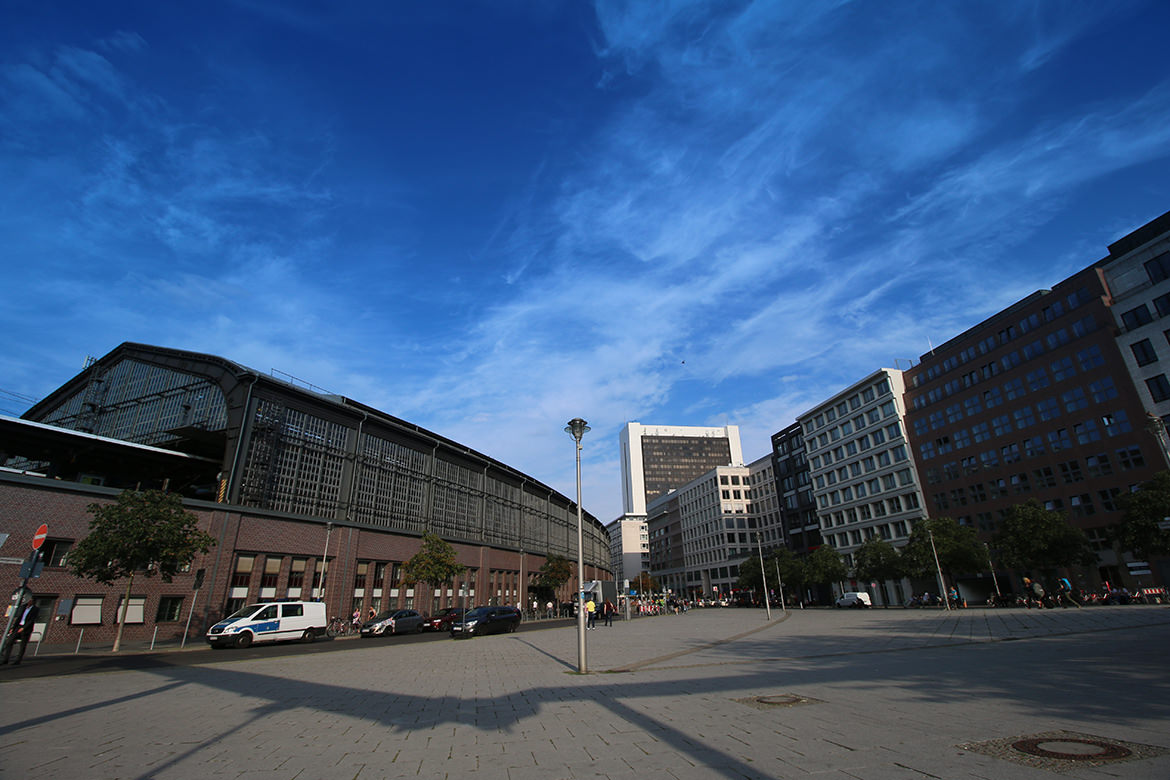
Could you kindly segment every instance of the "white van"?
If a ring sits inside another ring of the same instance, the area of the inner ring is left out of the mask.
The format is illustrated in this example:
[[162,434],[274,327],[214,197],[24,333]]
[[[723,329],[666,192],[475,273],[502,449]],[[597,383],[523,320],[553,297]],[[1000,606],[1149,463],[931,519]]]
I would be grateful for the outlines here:
[[284,601],[280,602],[262,602],[246,606],[211,627],[207,634],[207,640],[213,648],[221,648],[230,646],[247,647],[254,642],[297,640],[308,642],[327,635],[327,625],[325,605],[319,602]]

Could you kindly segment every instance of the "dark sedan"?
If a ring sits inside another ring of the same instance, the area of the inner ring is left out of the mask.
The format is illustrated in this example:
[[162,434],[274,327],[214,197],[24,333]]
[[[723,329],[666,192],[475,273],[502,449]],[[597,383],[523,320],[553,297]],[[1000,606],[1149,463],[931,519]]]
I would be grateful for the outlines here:
[[521,612],[514,607],[506,606],[492,606],[490,607],[477,607],[467,612],[462,619],[452,623],[450,630],[452,638],[468,637],[496,633],[508,633],[515,632],[521,621]]

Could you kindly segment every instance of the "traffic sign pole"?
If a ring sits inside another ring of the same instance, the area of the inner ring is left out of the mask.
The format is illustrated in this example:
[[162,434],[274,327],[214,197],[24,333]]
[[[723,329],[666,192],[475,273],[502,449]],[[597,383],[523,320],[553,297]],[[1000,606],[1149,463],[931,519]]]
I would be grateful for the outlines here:
[[40,548],[43,544],[48,534],[47,524],[42,524],[34,534],[32,542],[32,551],[26,563],[28,575],[22,578],[19,587],[14,595],[15,599],[8,616],[0,646],[0,655],[5,654],[14,638],[11,629],[22,604],[23,598],[27,590],[28,579],[34,574],[40,555]]

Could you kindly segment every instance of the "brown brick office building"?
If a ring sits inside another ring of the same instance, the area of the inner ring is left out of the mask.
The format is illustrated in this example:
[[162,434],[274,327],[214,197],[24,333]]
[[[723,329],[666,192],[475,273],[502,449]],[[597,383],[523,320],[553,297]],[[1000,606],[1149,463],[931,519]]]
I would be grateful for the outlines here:
[[[1146,413],[1119,349],[1110,298],[1098,263],[1052,287],[1035,293],[927,353],[906,375],[907,428],[930,516],[949,516],[978,529],[988,540],[1010,507],[1034,498],[1048,508],[1060,511],[1089,534],[1098,555],[1096,581],[1078,583],[1092,589],[1104,581],[1131,586],[1122,557],[1108,542],[1106,529],[1120,520],[1117,497],[1167,467],[1157,439],[1146,429]],[[990,581],[967,585],[987,591]]]

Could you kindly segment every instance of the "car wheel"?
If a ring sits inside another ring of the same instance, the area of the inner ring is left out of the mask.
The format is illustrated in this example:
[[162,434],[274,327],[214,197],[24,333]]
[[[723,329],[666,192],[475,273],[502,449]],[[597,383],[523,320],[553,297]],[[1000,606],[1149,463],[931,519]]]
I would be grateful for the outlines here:
[[313,643],[317,637],[315,633],[312,629],[308,629],[302,634],[301,641],[305,643]]
[[249,647],[252,643],[253,638],[251,632],[243,632],[236,638],[236,647],[243,649]]

